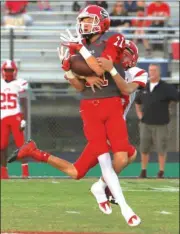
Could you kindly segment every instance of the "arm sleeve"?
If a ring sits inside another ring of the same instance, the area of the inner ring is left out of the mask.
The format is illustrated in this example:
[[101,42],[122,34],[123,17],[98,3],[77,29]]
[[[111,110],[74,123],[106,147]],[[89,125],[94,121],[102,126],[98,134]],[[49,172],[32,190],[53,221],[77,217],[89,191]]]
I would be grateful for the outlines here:
[[137,73],[132,82],[134,83],[138,83],[140,88],[144,88],[146,85],[148,78],[148,73],[143,70],[141,71],[138,73]]

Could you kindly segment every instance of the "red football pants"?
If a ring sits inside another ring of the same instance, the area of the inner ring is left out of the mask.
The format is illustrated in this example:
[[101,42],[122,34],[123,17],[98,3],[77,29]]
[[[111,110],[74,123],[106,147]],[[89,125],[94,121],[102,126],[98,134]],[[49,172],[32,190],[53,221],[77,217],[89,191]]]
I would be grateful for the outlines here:
[[74,164],[78,172],[78,178],[82,178],[87,172],[91,167],[95,166],[98,162],[97,157],[102,154],[109,152],[110,148],[107,142],[107,138],[109,140],[113,153],[120,152],[128,152],[129,148],[128,134],[127,130],[126,123],[123,117],[123,111],[122,102],[120,97],[113,97],[111,98],[107,98],[86,100],[82,100],[80,106],[80,111],[81,117],[83,121],[83,125],[84,133],[88,142],[86,147],[78,160]]
[[9,137],[11,132],[12,132],[15,144],[17,148],[21,147],[24,143],[25,139],[23,131],[20,131],[20,123],[22,119],[22,114],[21,113],[1,119],[1,139],[0,150],[3,150],[7,148],[9,143]]

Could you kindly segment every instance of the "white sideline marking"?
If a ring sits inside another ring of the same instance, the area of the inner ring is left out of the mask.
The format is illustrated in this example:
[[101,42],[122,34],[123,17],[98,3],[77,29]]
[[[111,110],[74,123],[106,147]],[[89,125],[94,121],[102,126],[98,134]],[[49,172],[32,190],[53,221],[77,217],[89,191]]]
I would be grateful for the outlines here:
[[169,180],[170,184],[171,183],[179,184],[179,180]]
[[134,189],[126,188],[122,188],[123,191],[138,192],[179,192],[179,188],[173,187],[166,187],[158,188],[150,187],[146,189]]
[[80,212],[76,211],[66,211],[66,213],[73,214],[80,214]]
[[53,184],[59,184],[59,182],[57,181],[52,181]]
[[151,188],[157,191],[166,192],[179,192],[179,188],[177,187],[173,187],[167,186],[169,187],[159,188]]
[[165,211],[162,211],[158,212],[158,213],[166,215],[169,215],[173,213]]

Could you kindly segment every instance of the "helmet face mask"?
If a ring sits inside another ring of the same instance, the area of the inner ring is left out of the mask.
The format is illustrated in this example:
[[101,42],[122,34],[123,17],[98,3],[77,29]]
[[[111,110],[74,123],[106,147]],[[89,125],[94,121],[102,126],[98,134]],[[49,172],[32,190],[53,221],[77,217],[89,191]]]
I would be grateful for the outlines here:
[[18,70],[16,65],[14,61],[8,60],[4,62],[1,67],[2,78],[7,82],[10,82],[16,79],[17,73]]
[[81,34],[82,36],[86,36],[100,33],[99,34],[103,33],[109,29],[110,25],[110,20],[108,12],[103,8],[96,5],[90,5],[81,10],[77,18],[77,32]]
[[138,49],[134,43],[134,42],[127,40],[125,42],[125,48],[123,52],[123,55],[122,64],[125,70],[127,70],[129,68],[136,66],[138,58]]
[[77,24],[78,30],[80,34],[84,35],[88,35],[97,33],[101,31],[101,29],[99,25],[100,20],[98,18],[96,15],[88,15],[90,16],[78,19],[79,22]]
[[130,68],[131,66],[132,68],[132,56],[130,52],[126,49],[123,51],[123,65],[125,66],[122,66],[126,69]]

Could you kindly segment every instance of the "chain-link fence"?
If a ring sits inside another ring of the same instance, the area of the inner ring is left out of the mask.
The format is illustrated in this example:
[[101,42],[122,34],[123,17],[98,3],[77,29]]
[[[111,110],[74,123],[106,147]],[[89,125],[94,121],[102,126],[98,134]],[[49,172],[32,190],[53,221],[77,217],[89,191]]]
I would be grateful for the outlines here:
[[[36,141],[37,145],[42,149],[57,155],[63,155],[67,153],[74,153],[78,156],[83,149],[86,144],[86,140],[83,133],[83,128],[81,119],[79,113],[79,95],[74,93],[71,89],[50,89],[48,90],[32,89],[31,93],[29,93],[27,100],[27,119],[26,138],[29,139],[31,138]],[[169,124],[169,152],[179,152],[179,103],[172,103],[170,106],[170,112],[171,120]],[[139,136],[139,122],[136,115],[134,103],[127,116],[127,122],[129,134],[130,142],[135,145],[138,150],[140,141]],[[151,151],[155,151],[155,146],[154,144]],[[14,148],[12,143],[10,149]]]
[[[31,113],[30,117],[31,129],[31,137],[36,141],[40,148],[52,152],[81,152],[86,143],[86,140],[83,134],[82,124],[79,113],[79,100],[78,95],[74,95],[69,92],[68,93],[60,94],[57,90],[53,91],[49,92],[46,91],[40,93],[34,92],[31,96]],[[170,106],[170,112],[171,120],[169,126],[170,133],[169,140],[169,152],[175,152],[179,151],[179,117],[178,104],[172,103]],[[135,110],[135,106],[133,105],[128,114],[127,119],[128,129],[131,143],[135,145],[138,150],[140,141],[139,136],[139,122],[137,118]],[[156,150],[155,149],[154,145],[152,150]]]

